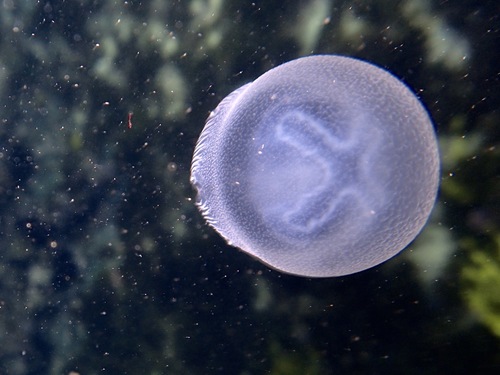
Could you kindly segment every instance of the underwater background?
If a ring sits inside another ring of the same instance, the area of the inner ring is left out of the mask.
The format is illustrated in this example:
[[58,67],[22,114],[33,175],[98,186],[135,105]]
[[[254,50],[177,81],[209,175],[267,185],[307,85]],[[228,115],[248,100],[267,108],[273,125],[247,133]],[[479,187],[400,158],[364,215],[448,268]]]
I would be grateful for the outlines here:
[[[0,374],[272,374],[499,374],[500,359],[500,6],[497,1],[377,0],[294,0],[285,2],[228,0],[152,1],[0,1]],[[283,62],[311,54],[338,54],[361,58],[383,67],[401,79],[422,99],[435,123],[442,161],[440,193],[430,221],[416,240],[399,255],[384,264],[354,275],[325,279],[302,278],[276,272],[228,245],[205,223],[194,204],[196,193],[188,182],[194,145],[210,112],[231,91]]]

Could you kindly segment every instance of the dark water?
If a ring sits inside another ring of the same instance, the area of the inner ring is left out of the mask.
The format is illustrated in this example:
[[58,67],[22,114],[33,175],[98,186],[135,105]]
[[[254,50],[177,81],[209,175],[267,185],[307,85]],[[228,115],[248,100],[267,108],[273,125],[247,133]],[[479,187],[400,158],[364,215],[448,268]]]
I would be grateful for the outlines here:
[[[5,0],[0,5],[0,374],[471,374],[497,374],[500,369],[500,240],[499,65],[499,9],[496,1],[291,1],[279,8],[269,2],[223,1],[113,1],[21,2]],[[194,204],[194,192],[189,184],[189,169],[195,142],[211,109],[232,90],[277,65],[302,55],[332,53],[362,58],[387,69],[407,83],[426,104],[438,132],[442,162],[441,190],[435,210],[423,233],[401,255],[376,268],[349,277],[311,280],[277,273],[225,244],[203,221]]]

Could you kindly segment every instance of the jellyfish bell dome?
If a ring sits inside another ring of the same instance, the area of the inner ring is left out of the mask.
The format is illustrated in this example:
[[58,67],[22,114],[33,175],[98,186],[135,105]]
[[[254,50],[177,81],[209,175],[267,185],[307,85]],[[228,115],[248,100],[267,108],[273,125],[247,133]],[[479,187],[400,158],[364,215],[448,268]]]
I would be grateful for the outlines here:
[[383,262],[400,252],[415,238],[425,224],[435,202],[439,178],[439,158],[436,138],[432,123],[425,109],[411,90],[389,72],[364,61],[335,55],[319,55],[300,58],[276,67],[227,96],[211,114],[196,145],[191,170],[191,181],[198,192],[197,204],[208,223],[231,244],[274,268],[287,273],[311,277],[328,277],[346,275],[367,269]]

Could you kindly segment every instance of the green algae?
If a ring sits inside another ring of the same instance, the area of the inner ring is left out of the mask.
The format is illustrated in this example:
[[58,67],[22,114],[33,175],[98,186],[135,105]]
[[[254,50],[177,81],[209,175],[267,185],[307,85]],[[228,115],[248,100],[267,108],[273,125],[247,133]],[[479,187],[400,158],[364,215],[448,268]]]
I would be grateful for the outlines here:
[[486,243],[472,239],[464,241],[464,245],[470,254],[468,263],[464,265],[461,271],[461,277],[464,285],[463,290],[463,295],[468,305],[470,310],[477,318],[484,325],[496,336],[500,338],[500,234],[497,233],[491,240]]

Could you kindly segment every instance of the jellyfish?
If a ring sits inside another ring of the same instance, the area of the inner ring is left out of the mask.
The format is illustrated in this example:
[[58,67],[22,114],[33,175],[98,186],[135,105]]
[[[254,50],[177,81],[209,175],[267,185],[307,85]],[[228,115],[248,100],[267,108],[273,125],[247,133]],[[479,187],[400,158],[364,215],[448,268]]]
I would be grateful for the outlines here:
[[370,63],[352,58],[334,55],[315,55],[290,61],[274,68],[229,94],[210,115],[196,145],[191,167],[191,181],[197,192],[197,205],[206,220],[226,241],[276,270],[305,277],[331,277],[351,274],[371,268],[395,256],[417,236],[427,221],[436,200],[439,178],[439,155],[434,127],[426,110],[412,91],[392,74]]

